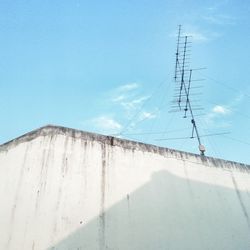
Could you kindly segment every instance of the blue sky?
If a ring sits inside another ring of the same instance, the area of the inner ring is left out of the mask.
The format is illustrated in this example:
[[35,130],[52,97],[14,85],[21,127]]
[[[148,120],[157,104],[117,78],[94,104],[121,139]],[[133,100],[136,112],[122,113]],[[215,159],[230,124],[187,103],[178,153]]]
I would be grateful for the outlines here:
[[206,147],[207,155],[250,164],[250,113],[249,109],[250,99],[249,57],[250,53],[250,2],[241,0],[201,1],[162,0],[114,1],[83,1],[77,0],[61,1],[7,1],[1,0],[0,5],[0,93],[1,123],[0,144],[46,124],[59,125],[106,134],[117,134],[121,137],[181,150],[198,153],[197,141],[193,139],[168,140],[172,138],[190,136],[192,127],[189,119],[182,119],[182,113],[169,113],[175,86],[173,81],[175,61],[176,37],[178,25],[183,24],[183,32],[192,36],[192,53],[191,68],[206,67],[206,70],[194,72],[194,78],[205,78],[202,84],[200,103],[204,109],[201,116],[197,116],[196,121],[201,135],[216,133],[231,132],[228,134],[201,138]]

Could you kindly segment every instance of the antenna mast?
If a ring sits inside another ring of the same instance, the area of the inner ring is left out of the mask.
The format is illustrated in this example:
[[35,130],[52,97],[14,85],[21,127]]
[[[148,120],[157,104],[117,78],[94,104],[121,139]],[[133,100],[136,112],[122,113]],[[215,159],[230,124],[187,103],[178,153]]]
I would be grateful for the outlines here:
[[184,111],[184,115],[183,118],[187,118],[188,111],[190,114],[192,126],[192,133],[191,138],[196,137],[198,141],[200,154],[204,156],[205,151],[205,147],[202,145],[197,126],[194,115],[193,110],[199,110],[200,108],[196,106],[192,106],[190,100],[190,96],[191,96],[190,92],[192,80],[192,73],[194,69],[189,69],[189,64],[188,60],[190,59],[190,53],[191,44],[188,40],[189,36],[186,35],[184,36],[181,35],[181,25],[179,25],[177,43],[176,57],[175,70],[175,74],[174,78],[177,85],[177,89],[178,93],[177,97],[178,111]]

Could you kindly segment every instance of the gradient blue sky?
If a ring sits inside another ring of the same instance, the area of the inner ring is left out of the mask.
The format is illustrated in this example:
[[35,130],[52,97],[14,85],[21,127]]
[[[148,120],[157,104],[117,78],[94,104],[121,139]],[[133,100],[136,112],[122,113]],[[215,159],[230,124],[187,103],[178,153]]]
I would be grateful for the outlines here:
[[181,113],[169,113],[175,86],[173,80],[174,73],[177,26],[182,23],[185,33],[192,35],[192,67],[207,67],[206,71],[196,72],[194,78],[207,78],[203,83],[201,102],[205,115],[197,117],[197,124],[201,135],[213,133],[230,132],[226,135],[202,138],[202,143],[207,147],[207,155],[246,163],[250,163],[250,79],[249,75],[250,41],[250,2],[241,0],[210,1],[206,0],[180,1],[157,0],[119,1],[84,1],[76,0],[10,1],[0,0],[0,99],[1,121],[0,144],[46,124],[59,125],[106,134],[114,134],[122,132],[122,137],[186,151],[198,153],[197,141],[193,139],[177,140],[158,140],[166,138],[191,136],[191,126],[190,119],[183,119]]

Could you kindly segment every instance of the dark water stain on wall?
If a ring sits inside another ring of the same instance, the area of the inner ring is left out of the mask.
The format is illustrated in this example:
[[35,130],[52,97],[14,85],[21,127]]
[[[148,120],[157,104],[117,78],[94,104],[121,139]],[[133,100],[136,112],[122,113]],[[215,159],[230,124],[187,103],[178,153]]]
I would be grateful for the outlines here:
[[48,175],[49,168],[53,166],[54,158],[55,143],[56,137],[55,135],[52,135],[47,138],[45,137],[44,136],[43,145],[42,161],[40,173],[40,179],[38,185],[35,209],[37,214],[39,207],[39,202],[40,204],[42,198],[46,191],[46,187],[47,183]]
[[11,232],[12,232],[15,220],[15,215],[19,198],[24,175],[25,173],[26,164],[30,148],[32,147],[32,143],[30,143],[26,145],[26,147],[22,163],[21,170],[16,188],[15,196],[14,198],[14,202],[11,211],[10,225],[10,229],[9,236],[7,244],[6,249],[10,249],[9,248],[12,238],[12,236]]
[[57,217],[60,215],[57,212],[60,207],[62,200],[62,196],[63,188],[64,178],[68,171],[68,146],[70,137],[65,137],[64,140],[62,155],[61,167],[59,168],[61,169],[60,180],[58,191],[56,197],[55,196],[56,201],[54,209],[55,213],[53,227],[53,234],[52,232],[50,241],[53,242],[54,238],[55,235],[58,230],[58,220],[61,218]]
[[65,137],[63,148],[62,162],[61,165],[61,176],[64,177],[68,170],[68,159],[67,155],[68,147],[69,139],[70,139],[69,137]]
[[[82,177],[83,175],[84,181],[84,192],[86,192],[88,183],[87,173],[88,169],[88,164],[87,166],[88,158],[87,150],[88,148],[88,142],[85,140],[81,139],[81,158],[80,173]],[[83,198],[87,197],[86,196],[85,194]]]
[[243,201],[241,194],[241,192],[239,190],[237,183],[233,174],[231,172],[232,181],[234,185],[236,194],[238,198],[239,202],[240,205],[243,213],[246,219],[249,229],[250,229],[250,222],[248,213]]
[[99,226],[99,248],[100,250],[105,249],[105,215],[105,209],[106,183],[106,165],[107,161],[106,156],[106,144],[102,143],[101,146],[101,188],[101,196],[100,207]]
[[35,242],[33,240],[32,246],[32,250],[35,250]]
[[[152,175],[152,178],[137,189],[112,206],[105,210],[105,239],[101,242],[97,242],[95,236],[100,236],[100,231],[96,230],[100,224],[100,217],[95,217],[85,225],[80,227],[62,240],[54,245],[54,249],[61,250],[76,250],[78,247],[84,249],[110,249],[135,250],[146,249],[150,250],[161,249],[229,249],[233,250],[244,249],[248,249],[250,237],[247,224],[241,223],[246,219],[237,205],[238,201],[235,197],[235,190],[233,189],[201,182],[189,179],[193,190],[198,194],[193,198],[189,196],[183,199],[183,194],[188,194],[186,180],[170,173],[167,171],[160,171]],[[227,197],[227,202],[216,198],[217,191]],[[178,189],[172,190],[172,183],[175,183]],[[128,206],[128,202],[130,207],[130,216],[126,213]],[[241,196],[245,195],[244,191],[239,190]],[[232,211],[228,211],[228,206],[233,207]],[[106,204],[108,199],[109,192],[106,195]],[[166,196],[167,193],[172,193],[172,195]],[[177,199],[179,206],[176,206]],[[211,201],[215,204],[210,205]],[[217,205],[221,202],[221,206]]]
[[54,235],[55,236],[58,229],[57,220],[58,220],[58,216],[57,212],[60,206],[62,194],[62,185],[60,185],[57,195],[56,200],[56,204],[55,211],[56,213],[54,218],[53,229],[53,233],[51,235],[51,241],[52,243],[54,239]]

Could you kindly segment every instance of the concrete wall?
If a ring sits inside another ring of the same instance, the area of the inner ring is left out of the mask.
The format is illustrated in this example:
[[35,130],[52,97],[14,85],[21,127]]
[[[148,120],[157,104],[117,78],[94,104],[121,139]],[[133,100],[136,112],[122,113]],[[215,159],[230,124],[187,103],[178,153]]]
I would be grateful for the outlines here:
[[237,250],[250,249],[250,166],[195,155],[118,139],[59,127],[47,126],[0,146],[0,250],[25,250],[58,249],[62,250],[97,249],[132,249],[136,250],[157,249],[200,249]]

